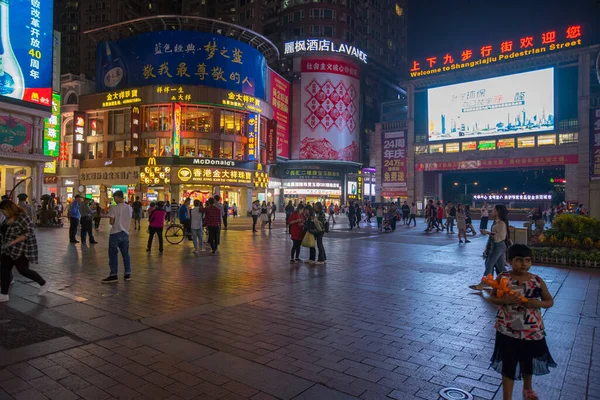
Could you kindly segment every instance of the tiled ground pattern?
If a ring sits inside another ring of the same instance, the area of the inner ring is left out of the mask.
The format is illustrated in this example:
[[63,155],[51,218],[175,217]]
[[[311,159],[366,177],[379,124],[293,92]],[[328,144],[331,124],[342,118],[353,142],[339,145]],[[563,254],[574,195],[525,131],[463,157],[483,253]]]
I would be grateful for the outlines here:
[[[67,245],[67,229],[39,231],[38,237],[42,250],[40,272],[52,280],[54,288],[48,298],[35,297],[35,285],[18,276],[8,305],[79,337],[81,341],[58,342],[0,355],[0,399],[7,399],[324,399],[439,399],[439,389],[456,386],[470,392],[477,399],[501,399],[500,376],[488,367],[493,345],[495,308],[465,287],[481,276],[484,239],[475,237],[470,245],[457,245],[455,236],[423,233],[422,229],[400,227],[394,234],[379,234],[370,227],[351,232],[338,228],[326,238],[328,266],[289,265],[290,244],[279,221],[272,231],[251,234],[247,219],[239,219],[223,234],[220,255],[192,254],[190,243],[167,247],[164,254],[145,252],[146,232],[134,232],[131,236],[134,281],[106,287],[98,283],[108,273],[106,226],[96,236],[101,243],[92,247]],[[533,381],[542,399],[600,399],[599,364],[600,333],[599,304],[600,273],[590,270],[535,266],[532,271],[544,277],[557,301],[544,315],[550,349],[559,366],[549,375]]]

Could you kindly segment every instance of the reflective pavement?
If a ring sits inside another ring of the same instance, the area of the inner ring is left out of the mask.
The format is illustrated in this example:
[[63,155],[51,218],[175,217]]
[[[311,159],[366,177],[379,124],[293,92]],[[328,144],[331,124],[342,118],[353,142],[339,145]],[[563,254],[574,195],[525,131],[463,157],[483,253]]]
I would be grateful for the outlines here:
[[[325,237],[328,265],[289,264],[290,240],[284,232],[283,217],[279,215],[272,230],[252,234],[249,218],[229,219],[230,229],[223,232],[219,255],[212,257],[209,252],[194,254],[191,242],[166,246],[161,255],[155,242],[152,252],[146,253],[146,230],[131,232],[132,281],[123,282],[121,265],[119,284],[103,285],[99,281],[108,275],[108,224],[105,219],[96,235],[97,245],[68,244],[68,228],[38,230],[41,264],[34,267],[54,285],[47,297],[36,297],[36,285],[17,274],[10,301],[0,307],[9,307],[64,332],[64,336],[16,348],[0,349],[0,399],[248,399],[439,399],[439,390],[448,386],[464,389],[478,399],[501,399],[500,375],[488,368],[493,347],[495,307],[466,287],[481,278],[485,238],[474,237],[471,244],[458,245],[456,235],[425,233],[422,219],[416,229],[399,225],[396,232],[381,234],[373,226],[351,231],[339,224]],[[550,350],[559,366],[546,376],[533,379],[541,399],[600,399],[600,384],[591,378],[600,376],[599,270],[534,266],[531,270],[544,278],[555,298],[555,306],[544,314]],[[302,250],[301,258],[308,259],[308,249]]]

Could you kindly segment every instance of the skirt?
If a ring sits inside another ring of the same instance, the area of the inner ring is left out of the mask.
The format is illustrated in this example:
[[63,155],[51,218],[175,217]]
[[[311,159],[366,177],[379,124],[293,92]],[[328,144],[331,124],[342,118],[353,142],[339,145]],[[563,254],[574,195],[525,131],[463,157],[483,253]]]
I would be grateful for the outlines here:
[[540,340],[530,340],[518,339],[496,332],[496,338],[494,351],[491,360],[491,367],[503,376],[513,380],[521,380],[523,375],[545,375],[550,372],[549,368],[558,366],[549,353],[545,338]]
[[269,218],[267,214],[261,214],[260,218],[262,222],[268,222]]

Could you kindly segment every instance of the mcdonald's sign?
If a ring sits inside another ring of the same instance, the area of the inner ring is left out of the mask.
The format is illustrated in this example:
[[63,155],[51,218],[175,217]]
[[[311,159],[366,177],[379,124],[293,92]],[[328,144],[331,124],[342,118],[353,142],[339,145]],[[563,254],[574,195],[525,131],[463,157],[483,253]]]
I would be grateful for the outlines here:
[[150,157],[149,156],[147,165],[150,166],[156,166],[156,158],[154,157]]

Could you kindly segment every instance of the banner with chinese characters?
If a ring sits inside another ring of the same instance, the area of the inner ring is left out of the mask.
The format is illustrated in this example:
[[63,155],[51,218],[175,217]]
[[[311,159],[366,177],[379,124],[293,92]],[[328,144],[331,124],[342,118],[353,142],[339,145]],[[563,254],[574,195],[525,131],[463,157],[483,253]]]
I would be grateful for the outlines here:
[[53,70],[52,66],[53,52],[53,1],[45,0],[1,0],[0,5],[1,26],[2,30],[1,35],[0,58],[2,73],[0,77],[0,96],[41,106],[46,109],[51,106]]
[[180,155],[181,139],[182,110],[180,103],[174,103],[174,113],[175,115],[173,127],[173,155],[178,156]]
[[591,134],[590,141],[590,150],[591,152],[590,157],[591,169],[590,174],[591,180],[595,180],[600,179],[600,108],[591,110],[591,123],[590,130]]
[[60,94],[54,93],[52,95],[51,116],[44,119],[44,130],[43,149],[44,155],[48,156],[57,157],[59,154],[60,126],[61,128],[60,119],[60,105],[61,103]]
[[267,158],[266,162],[269,164],[275,164],[277,161],[277,143],[278,139],[277,134],[277,128],[278,124],[276,120],[270,120],[267,124],[266,142],[267,152]]
[[578,155],[565,155],[563,156],[529,157],[516,157],[508,159],[491,159],[447,162],[439,162],[421,163],[416,165],[416,171],[447,171],[460,170],[483,169],[492,169],[528,167],[558,166],[568,164],[578,164]]
[[315,169],[297,168],[292,169],[288,169],[284,170],[283,178],[286,179],[311,180],[341,180],[341,174],[339,171],[325,170]]
[[410,65],[410,78],[418,78],[457,70],[466,69],[520,59],[527,57],[552,53],[556,51],[567,50],[583,45],[582,25],[573,25],[558,29],[554,29],[539,33],[492,43],[476,48],[465,48],[461,51],[436,55],[421,59],[412,61]]
[[7,115],[0,115],[0,152],[17,153],[30,153],[33,145],[33,128],[32,124],[24,120]]
[[302,79],[301,84],[301,102],[300,159],[331,160],[359,161],[359,133],[360,85],[360,70],[355,64],[335,58],[303,58],[301,62]]
[[[406,137],[405,131],[387,132],[382,133],[382,188],[383,192],[405,193],[407,184],[407,170]],[[388,197],[396,197],[394,196],[385,196]]]
[[552,201],[552,194],[476,194],[472,196],[474,200],[495,201],[538,201],[543,200]]
[[85,157],[85,140],[86,116],[85,112],[74,111],[73,122],[74,120],[73,127],[74,130],[73,135],[73,158],[76,159],[83,160]]
[[266,92],[267,64],[262,53],[249,45],[227,37],[204,32],[182,31],[160,31],[145,33],[116,41],[99,43],[96,50],[97,60],[97,71],[96,82],[97,90],[103,92],[129,87],[162,84],[183,84],[208,86],[245,93],[265,100]]
[[139,106],[133,106],[131,109],[131,154],[139,155],[141,142],[140,135],[140,125],[141,121],[140,108]]
[[269,70],[270,75],[271,95],[270,100],[273,111],[273,118],[277,123],[277,156],[287,158],[289,158],[289,115],[290,83],[272,70]]
[[172,173],[171,177],[174,184],[209,183],[213,183],[222,184],[226,183],[239,184],[252,184],[253,173],[250,171],[245,171],[234,169],[207,167],[178,167],[172,169]]
[[256,114],[249,114],[248,117],[248,160],[259,160],[259,127],[260,129],[259,116]]

